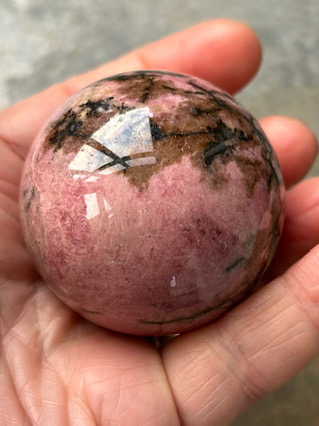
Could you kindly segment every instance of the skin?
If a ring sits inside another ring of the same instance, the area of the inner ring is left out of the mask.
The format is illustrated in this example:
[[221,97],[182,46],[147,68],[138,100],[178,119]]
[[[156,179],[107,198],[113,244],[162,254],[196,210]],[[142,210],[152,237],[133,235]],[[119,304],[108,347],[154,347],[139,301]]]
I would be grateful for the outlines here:
[[259,42],[251,30],[242,24],[226,21],[207,22],[131,53],[120,59],[53,87],[2,112],[0,116],[0,328],[0,424],[50,424],[54,418],[56,424],[92,425],[96,424],[209,425],[229,424],[255,401],[274,391],[310,362],[319,352],[318,330],[319,326],[319,272],[317,266],[319,258],[319,183],[318,178],[299,182],[309,169],[317,152],[316,140],[311,131],[298,121],[287,117],[269,117],[260,121],[278,156],[286,185],[289,189],[286,198],[286,220],[282,239],[276,256],[266,278],[269,284],[215,322],[166,343],[158,350],[143,339],[129,337],[102,329],[79,317],[57,299],[43,283],[34,269],[24,246],[19,225],[17,200],[19,181],[25,156],[35,135],[50,113],[71,94],[94,80],[119,72],[143,68],[164,69],[192,74],[210,81],[234,94],[254,76],[260,62],[261,52]]

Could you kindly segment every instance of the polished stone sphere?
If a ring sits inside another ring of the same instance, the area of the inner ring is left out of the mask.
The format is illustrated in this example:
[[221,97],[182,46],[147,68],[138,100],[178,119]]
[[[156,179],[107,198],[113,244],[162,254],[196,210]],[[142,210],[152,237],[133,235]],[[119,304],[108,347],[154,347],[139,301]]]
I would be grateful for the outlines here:
[[190,76],[158,71],[138,71],[113,76],[90,85],[73,96],[53,115],[37,137],[27,158],[21,186],[21,220],[27,246],[44,281],[65,303],[90,321],[116,331],[138,335],[161,335],[184,332],[200,326],[216,318],[255,290],[274,253],[282,227],[283,183],[277,160],[269,143],[256,120],[228,94],[204,81]]

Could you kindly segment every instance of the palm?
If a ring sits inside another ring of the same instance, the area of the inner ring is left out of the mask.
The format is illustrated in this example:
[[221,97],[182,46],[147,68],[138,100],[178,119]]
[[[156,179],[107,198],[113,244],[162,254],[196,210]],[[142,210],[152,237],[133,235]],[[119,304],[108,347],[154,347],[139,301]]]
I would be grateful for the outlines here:
[[[263,290],[216,323],[175,339],[158,351],[144,339],[133,338],[102,329],[82,319],[68,308],[44,285],[34,269],[24,246],[18,219],[18,190],[24,155],[40,124],[65,96],[65,88],[86,84],[94,75],[90,74],[79,81],[75,78],[68,85],[53,89],[55,96],[39,95],[48,100],[46,109],[36,110],[39,97],[27,102],[33,112],[35,127],[23,133],[18,130],[12,132],[15,136],[6,136],[5,121],[15,113],[18,121],[17,129],[22,128],[28,119],[19,106],[3,115],[0,129],[9,143],[0,142],[0,224],[1,230],[0,253],[0,309],[1,344],[0,351],[0,399],[7,402],[0,409],[2,423],[28,424],[28,418],[34,424],[64,424],[177,424],[181,417],[185,423],[210,424],[230,421],[254,400],[282,383],[316,353],[317,347],[313,344],[308,355],[300,361],[288,361],[287,372],[278,375],[276,364],[272,370],[273,380],[267,380],[258,360],[253,360],[261,351],[254,336],[256,332],[247,316],[256,318],[254,326],[262,328],[267,316],[276,315],[270,301],[282,294],[282,284],[271,290]],[[268,276],[275,277],[317,243],[317,224],[308,217],[315,214],[316,200],[311,194],[298,212],[296,201],[307,191],[310,195],[315,182],[306,182],[289,194],[287,204],[287,224],[281,245]],[[313,138],[305,128],[295,122],[288,122],[294,128],[285,135],[294,151],[289,161],[285,159],[275,123],[288,124],[284,119],[267,119],[264,125],[277,150],[287,184],[291,185],[297,182],[307,170],[315,154]],[[99,72],[106,74],[124,69],[141,67],[140,57],[130,56],[95,73],[94,79],[100,77]],[[247,71],[243,79],[232,84],[214,75],[216,82],[231,90],[237,90],[255,70]],[[281,321],[283,325],[292,323],[294,312],[289,312]],[[305,141],[302,148],[293,147],[293,142],[300,137]],[[226,406],[236,399],[237,408],[230,413]],[[265,333],[261,348],[275,336]],[[171,69],[189,72],[180,65],[173,64]],[[307,336],[309,340],[314,333],[312,321]],[[272,355],[279,365],[281,359],[275,351]],[[166,63],[152,65],[167,68]],[[276,309],[280,313],[282,309],[280,302]],[[260,304],[264,309],[258,318]],[[303,210],[309,212],[306,221]]]
[[[15,407],[8,407],[8,422],[14,412],[16,423],[21,425],[26,416],[40,424],[48,424],[53,415],[57,423],[66,424],[71,420],[77,424],[93,424],[98,423],[109,424],[110,420],[116,421],[120,419],[123,413],[130,418],[148,421],[159,417],[158,412],[166,416],[173,406],[169,398],[169,392],[165,392],[165,377],[160,357],[156,350],[145,341],[127,337],[102,330],[79,317],[57,299],[53,293],[38,279],[33,277],[30,264],[30,280],[16,273],[12,281],[9,276],[1,283],[1,301],[5,300],[1,313],[3,361],[0,365],[1,376],[10,377],[9,382],[0,395],[2,401],[12,398]],[[13,226],[14,218],[2,203],[1,208],[4,230]],[[20,241],[17,240],[8,253],[8,258],[14,258],[15,253],[19,252],[21,257],[26,255]],[[108,411],[106,411],[103,402],[107,398]],[[143,407],[138,402],[143,400]]]
[[[76,424],[108,423],[120,419],[123,413],[130,418],[150,421],[155,418],[160,418],[158,411],[170,419],[173,405],[168,392],[160,356],[152,346],[142,339],[135,339],[102,330],[82,319],[62,303],[57,298],[43,283],[34,270],[24,247],[18,226],[18,203],[15,195],[13,200],[6,193],[6,182],[2,182],[2,195],[0,201],[0,215],[2,235],[6,234],[5,242],[11,240],[12,244],[6,247],[6,264],[2,265],[3,273],[1,280],[1,324],[3,359],[0,365],[0,376],[6,377],[7,385],[0,390],[1,401],[11,398],[14,407],[7,407],[7,421],[12,420],[12,413],[17,424],[23,424],[23,420],[27,417],[40,424],[48,424],[53,415],[57,423],[66,424],[71,420]],[[21,162],[15,154],[10,154],[14,159],[18,177],[21,170]],[[0,170],[9,172],[7,162],[0,160]],[[16,195],[18,188],[18,180],[11,189]],[[107,397],[108,412],[105,411],[103,401]],[[144,407],[146,394],[148,401]],[[143,400],[143,407],[138,403]]]

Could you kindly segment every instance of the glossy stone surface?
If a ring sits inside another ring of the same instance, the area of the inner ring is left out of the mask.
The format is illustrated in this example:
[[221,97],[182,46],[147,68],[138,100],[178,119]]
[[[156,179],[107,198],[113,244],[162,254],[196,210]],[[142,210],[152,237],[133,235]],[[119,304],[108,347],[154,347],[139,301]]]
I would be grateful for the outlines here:
[[76,94],[52,117],[36,139],[27,159],[21,186],[21,220],[27,245],[44,280],[65,303],[91,321],[113,330],[139,335],[159,335],[184,332],[211,321],[255,290],[275,251],[282,225],[283,184],[278,164],[270,145],[255,119],[230,96],[208,83],[193,77],[155,71],[141,71],[111,77],[95,83]]

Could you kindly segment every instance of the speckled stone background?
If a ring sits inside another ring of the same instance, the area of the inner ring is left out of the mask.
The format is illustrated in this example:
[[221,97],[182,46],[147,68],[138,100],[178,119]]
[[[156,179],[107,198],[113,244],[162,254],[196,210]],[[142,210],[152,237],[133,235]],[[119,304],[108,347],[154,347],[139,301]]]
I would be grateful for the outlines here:
[[[119,1],[109,0],[55,0],[51,2],[40,0],[0,0],[0,109],[36,92],[55,82],[109,60],[135,47],[210,18],[225,17],[242,20],[252,26],[259,36],[264,46],[264,59],[262,68],[256,79],[238,98],[257,118],[269,114],[288,114],[302,119],[319,135],[319,0],[262,0],[254,2],[250,0],[123,0]],[[264,425],[280,426],[290,424],[297,426],[317,426],[319,422],[319,358],[286,385],[272,395],[258,403],[233,424],[237,426]],[[312,169],[311,175],[319,175],[319,161]]]

